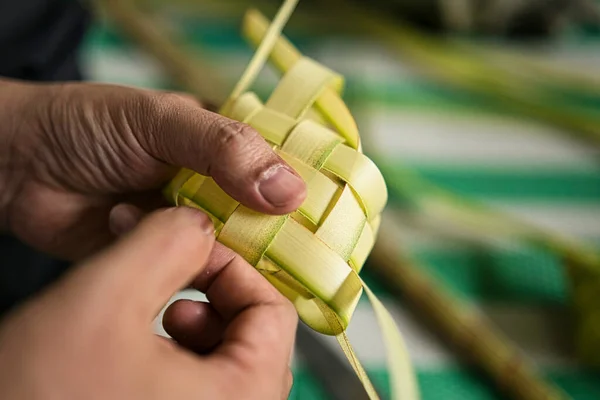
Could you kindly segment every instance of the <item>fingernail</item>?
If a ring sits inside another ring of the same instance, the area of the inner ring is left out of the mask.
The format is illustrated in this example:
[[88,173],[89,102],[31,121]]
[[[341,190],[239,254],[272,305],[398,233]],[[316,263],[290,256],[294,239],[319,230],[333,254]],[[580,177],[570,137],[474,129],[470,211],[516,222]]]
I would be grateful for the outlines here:
[[260,193],[266,201],[274,206],[279,207],[284,206],[297,197],[304,189],[304,183],[302,179],[287,169],[286,167],[279,165],[267,171],[259,182],[258,188]]
[[206,235],[210,236],[214,236],[215,232],[215,227],[213,222],[211,218],[204,212],[196,208],[192,207],[187,207],[179,207],[179,209],[185,209],[197,216],[200,221],[201,228]]

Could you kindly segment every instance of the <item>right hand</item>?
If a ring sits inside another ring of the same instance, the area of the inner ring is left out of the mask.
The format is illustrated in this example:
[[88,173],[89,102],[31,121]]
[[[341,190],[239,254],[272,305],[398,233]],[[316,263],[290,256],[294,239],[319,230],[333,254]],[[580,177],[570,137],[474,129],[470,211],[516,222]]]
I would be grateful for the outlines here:
[[[45,292],[15,310],[0,326],[0,397],[4,400],[152,400],[231,399],[266,400],[287,398],[291,387],[290,363],[298,316],[292,305],[252,267],[239,256],[215,242],[213,227],[208,217],[195,209],[181,207],[156,211],[143,219],[117,243],[75,268]],[[154,335],[151,327],[153,319],[174,293],[190,284],[205,293],[210,304],[185,300],[174,303],[167,309],[164,319],[165,328],[176,342]]]

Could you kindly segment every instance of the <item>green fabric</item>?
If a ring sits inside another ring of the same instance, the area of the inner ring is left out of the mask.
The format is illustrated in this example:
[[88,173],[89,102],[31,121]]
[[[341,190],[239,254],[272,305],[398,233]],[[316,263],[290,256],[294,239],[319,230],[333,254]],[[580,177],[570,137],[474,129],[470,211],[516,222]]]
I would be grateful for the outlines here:
[[[472,400],[501,400],[505,398],[482,378],[477,372],[467,368],[449,368],[435,369],[424,371],[418,371],[418,380],[422,393],[422,399],[449,399]],[[555,383],[575,399],[596,399],[600,397],[600,387],[597,375],[580,371],[572,372],[549,372],[546,377]],[[291,395],[289,400],[327,400],[328,398],[309,371],[303,370],[296,370],[294,376],[294,384]],[[370,370],[374,383],[383,388],[387,387],[387,375],[385,370]],[[382,397],[386,396],[387,392],[383,391]]]

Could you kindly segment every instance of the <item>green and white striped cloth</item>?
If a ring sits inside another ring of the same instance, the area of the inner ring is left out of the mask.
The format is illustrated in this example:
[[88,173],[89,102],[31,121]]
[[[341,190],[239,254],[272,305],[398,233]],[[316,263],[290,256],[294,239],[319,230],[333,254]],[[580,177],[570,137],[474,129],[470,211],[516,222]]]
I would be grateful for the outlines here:
[[[380,159],[387,180],[392,188],[397,167],[409,167],[440,186],[485,202],[528,221],[596,243],[600,243],[600,175],[599,150],[566,138],[555,129],[538,122],[524,120],[486,108],[477,99],[418,79],[394,57],[379,46],[365,42],[357,43],[344,38],[302,37],[293,39],[304,52],[347,77],[349,98],[361,130]],[[545,375],[575,399],[600,399],[600,380],[598,376],[578,368],[572,356],[567,310],[568,285],[557,257],[539,250],[515,244],[498,250],[488,250],[440,239],[433,230],[408,225],[403,228],[403,247],[410,251],[429,272],[449,286],[456,295],[479,307],[500,330],[517,344],[538,365]],[[478,371],[461,361],[438,338],[416,319],[402,301],[379,289],[378,294],[396,318],[404,334],[417,372],[423,399],[485,400],[503,398]],[[155,61],[121,38],[108,26],[98,26],[90,33],[82,57],[89,80],[156,88],[172,88],[167,78]],[[217,20],[199,22],[189,31],[194,41],[201,44],[206,57],[233,83],[246,65],[252,52],[240,37],[236,26]],[[359,305],[349,329],[349,335],[358,354],[376,383],[386,388],[385,349],[370,305],[365,301]],[[568,56],[589,68],[600,68],[600,41],[584,40],[557,48],[555,59],[559,62]],[[295,363],[295,383],[291,399],[327,399],[315,379],[299,363]],[[275,76],[270,72],[260,76],[259,85],[266,93]],[[186,292],[176,297],[198,298],[198,294]],[[371,281],[367,267],[363,275]]]

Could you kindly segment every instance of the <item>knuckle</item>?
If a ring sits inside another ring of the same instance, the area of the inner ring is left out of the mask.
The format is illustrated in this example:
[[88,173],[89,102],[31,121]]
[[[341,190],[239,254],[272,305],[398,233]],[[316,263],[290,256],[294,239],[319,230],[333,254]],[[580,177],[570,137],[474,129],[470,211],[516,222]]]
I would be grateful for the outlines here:
[[274,343],[282,340],[282,338],[287,338],[291,337],[295,334],[298,321],[297,311],[291,306],[280,304],[277,305],[273,305],[269,313],[268,319],[262,327],[261,330],[261,335],[266,343]]
[[278,305],[279,311],[279,324],[284,330],[293,328],[295,332],[295,329],[299,319],[297,311],[291,302],[285,299]]
[[161,123],[165,110],[158,96],[153,92],[139,91],[128,100],[128,109],[133,110],[138,110],[133,113],[130,124],[133,132],[135,136],[145,150],[151,152],[159,146],[162,128]]
[[209,217],[204,213],[196,209],[184,207],[178,207],[171,210],[176,216],[174,219],[174,225],[178,232],[181,232],[183,239],[192,244],[196,244],[201,240],[205,240],[207,236],[205,228],[210,221]]
[[269,303],[277,310],[273,314],[278,316],[278,321],[282,326],[286,326],[295,325],[298,321],[298,316],[297,311],[293,304],[286,297],[273,287],[271,288],[269,298],[270,296]]
[[131,97],[128,101],[131,103],[132,109],[136,109],[140,112],[138,114],[140,119],[145,118],[153,117],[159,115],[164,111],[164,107],[160,100],[160,96],[154,92],[139,91],[141,92],[136,92],[136,95]]
[[173,115],[177,114],[183,101],[181,97],[176,94],[168,92],[140,91],[137,97],[131,100],[136,103],[139,113],[139,123],[146,129],[150,129],[153,134],[166,131],[164,128],[171,123]]
[[224,154],[229,154],[243,152],[247,151],[257,144],[260,137],[257,131],[248,125],[237,121],[229,121],[219,120],[219,125],[216,130],[217,134],[217,153]]
[[288,318],[289,318],[291,322],[296,322],[298,321],[298,317],[296,309],[292,303],[286,298],[282,295],[281,298],[281,306],[283,310],[283,314]]

